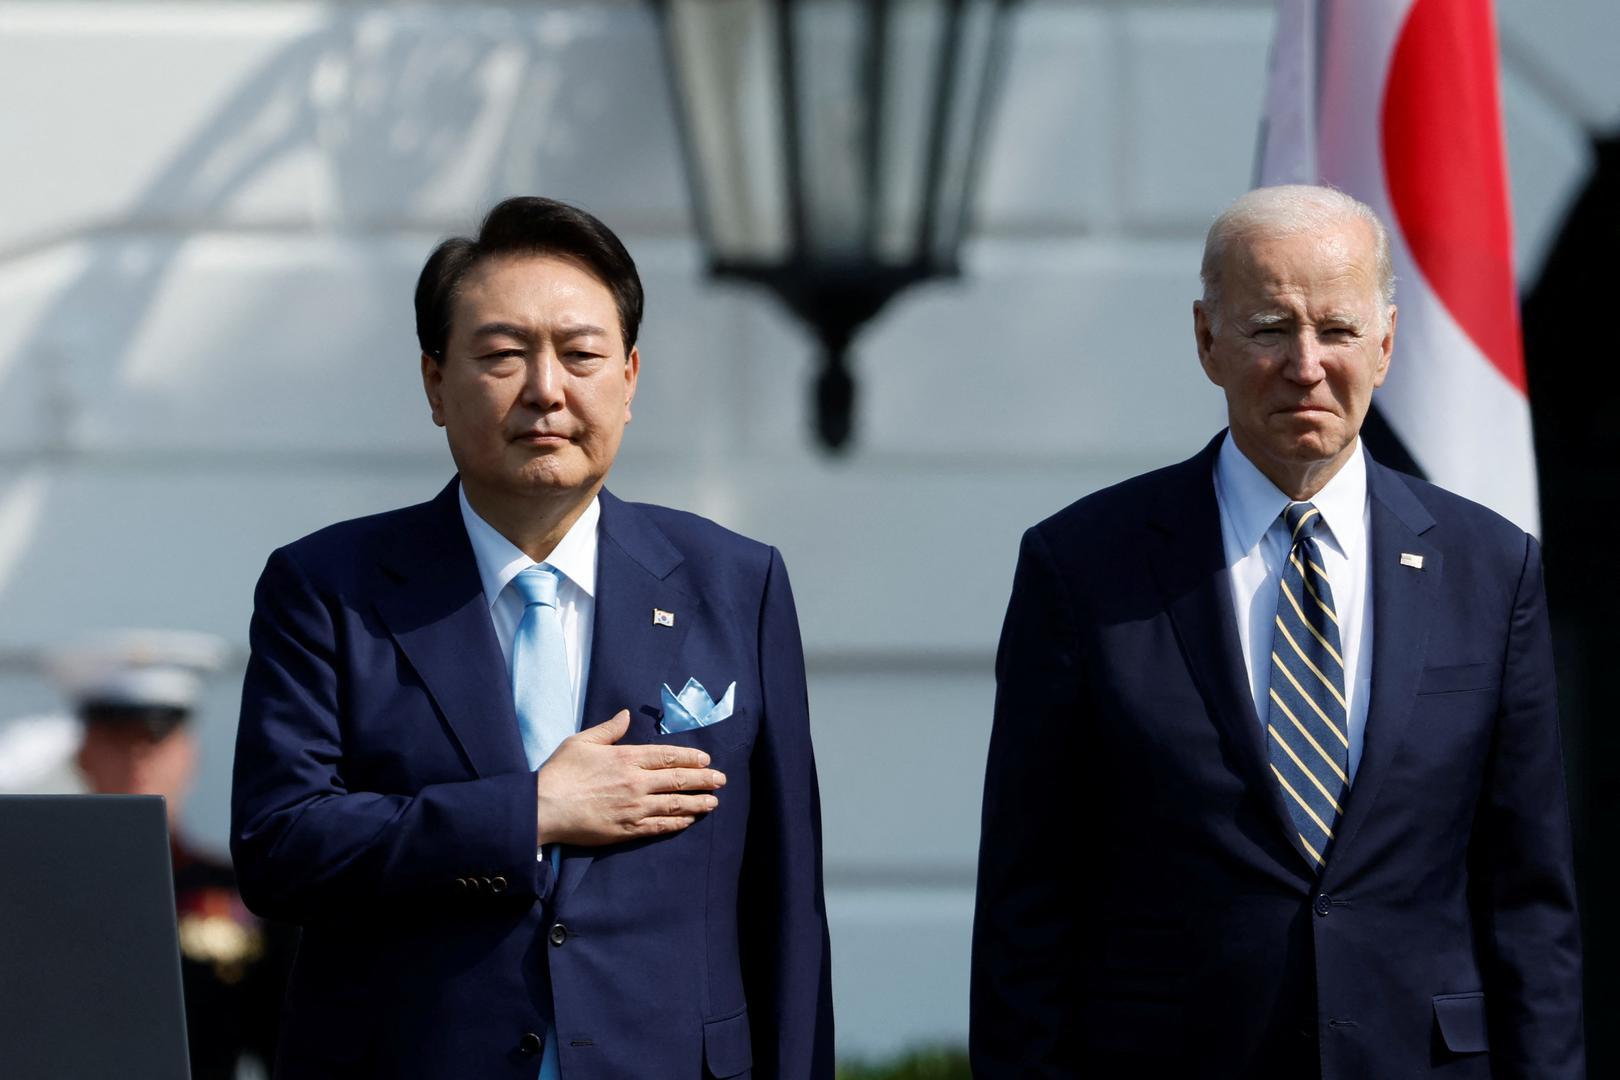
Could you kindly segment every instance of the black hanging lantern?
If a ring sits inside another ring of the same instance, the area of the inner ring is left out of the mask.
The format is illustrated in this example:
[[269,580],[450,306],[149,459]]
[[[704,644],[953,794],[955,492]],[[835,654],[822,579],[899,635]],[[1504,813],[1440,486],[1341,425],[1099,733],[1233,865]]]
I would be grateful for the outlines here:
[[1008,0],[654,0],[662,21],[697,222],[713,274],[764,283],[816,331],[824,350],[815,390],[817,430],[823,444],[834,451],[846,445],[852,433],[855,389],[846,354],[857,330],[908,284],[955,273],[1003,46]]

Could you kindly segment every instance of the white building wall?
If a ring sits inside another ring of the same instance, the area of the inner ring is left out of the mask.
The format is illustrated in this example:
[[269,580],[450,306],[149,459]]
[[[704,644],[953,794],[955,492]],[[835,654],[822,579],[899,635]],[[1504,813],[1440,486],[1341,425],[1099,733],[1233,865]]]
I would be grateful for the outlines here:
[[[980,216],[961,279],[922,287],[898,300],[857,343],[861,422],[855,453],[829,461],[809,443],[810,339],[761,292],[707,282],[694,238],[655,24],[640,3],[391,6],[305,3],[0,3],[0,590],[0,718],[51,707],[55,698],[29,663],[38,649],[102,626],[170,626],[215,631],[244,646],[253,583],[270,549],[330,521],[430,497],[451,469],[420,395],[409,296],[429,248],[507,194],[539,192],[582,203],[619,231],[640,263],[649,296],[639,407],[611,483],[619,495],[688,507],[781,547],[795,582],[808,656],[822,786],[841,1051],[865,1055],[965,1037],[967,964],[980,783],[993,692],[991,662],[1021,530],[1089,490],[1191,453],[1221,425],[1221,398],[1198,374],[1189,324],[1201,235],[1212,215],[1248,184],[1272,16],[1269,3],[1046,0],[1017,7],[1007,86],[986,154]],[[1620,10],[1610,0],[1500,1],[1507,119],[1522,275],[1531,277],[1587,164],[1586,132],[1620,123]],[[199,840],[222,847],[238,669],[219,682],[203,709],[205,772],[186,817]]]

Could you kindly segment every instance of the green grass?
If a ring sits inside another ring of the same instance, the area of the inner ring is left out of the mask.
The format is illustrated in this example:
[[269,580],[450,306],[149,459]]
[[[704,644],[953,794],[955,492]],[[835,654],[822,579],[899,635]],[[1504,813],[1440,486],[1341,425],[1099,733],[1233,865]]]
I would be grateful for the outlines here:
[[837,1080],[972,1080],[966,1052],[956,1048],[918,1051],[883,1063],[851,1062],[840,1064],[837,1070]]

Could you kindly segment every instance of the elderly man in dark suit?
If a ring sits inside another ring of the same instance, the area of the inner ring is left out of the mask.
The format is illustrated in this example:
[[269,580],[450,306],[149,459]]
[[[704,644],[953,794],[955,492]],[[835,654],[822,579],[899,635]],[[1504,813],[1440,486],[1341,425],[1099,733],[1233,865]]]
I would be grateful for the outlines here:
[[800,638],[785,569],[778,552],[688,513],[619,501],[604,488],[638,387],[641,286],[629,253],[599,220],[552,200],[520,197],[494,208],[476,238],[445,241],[423,268],[416,297],[423,384],[434,421],[445,428],[458,475],[433,501],[333,526],[274,552],[256,593],[233,788],[233,848],[245,899],[260,913],[303,925],[277,1068],[284,1077],[511,1077],[515,1080],[694,1080],[739,1077],[827,1080],[832,1076],[828,942],[822,894],[818,800]]
[[1086,497],[1025,534],[997,661],[998,690],[985,793],[972,979],[972,1053],[978,1077],[1154,1076],[1342,1080],[1429,1076],[1566,1080],[1584,1075],[1580,953],[1548,626],[1537,543],[1487,509],[1376,464],[1357,435],[1392,357],[1396,319],[1387,235],[1369,209],[1329,188],[1287,187],[1250,192],[1218,218],[1208,237],[1194,325],[1203,371],[1227,396],[1229,427],[1193,459]]

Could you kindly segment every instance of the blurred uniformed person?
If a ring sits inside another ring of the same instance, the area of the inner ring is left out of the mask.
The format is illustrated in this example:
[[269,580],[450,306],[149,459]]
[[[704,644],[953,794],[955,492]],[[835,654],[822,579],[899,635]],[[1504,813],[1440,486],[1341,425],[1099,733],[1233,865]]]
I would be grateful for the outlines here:
[[179,826],[182,805],[190,789],[197,762],[197,740],[189,722],[203,679],[221,665],[227,649],[220,639],[197,633],[134,631],[106,636],[48,657],[48,669],[73,706],[75,716],[36,717],[12,726],[0,737],[0,787],[16,790],[162,795],[167,801],[192,1075],[195,1080],[232,1080],[244,1058],[270,1072],[282,995],[296,937],[292,929],[264,923],[247,911],[238,893],[231,864],[189,846]]

